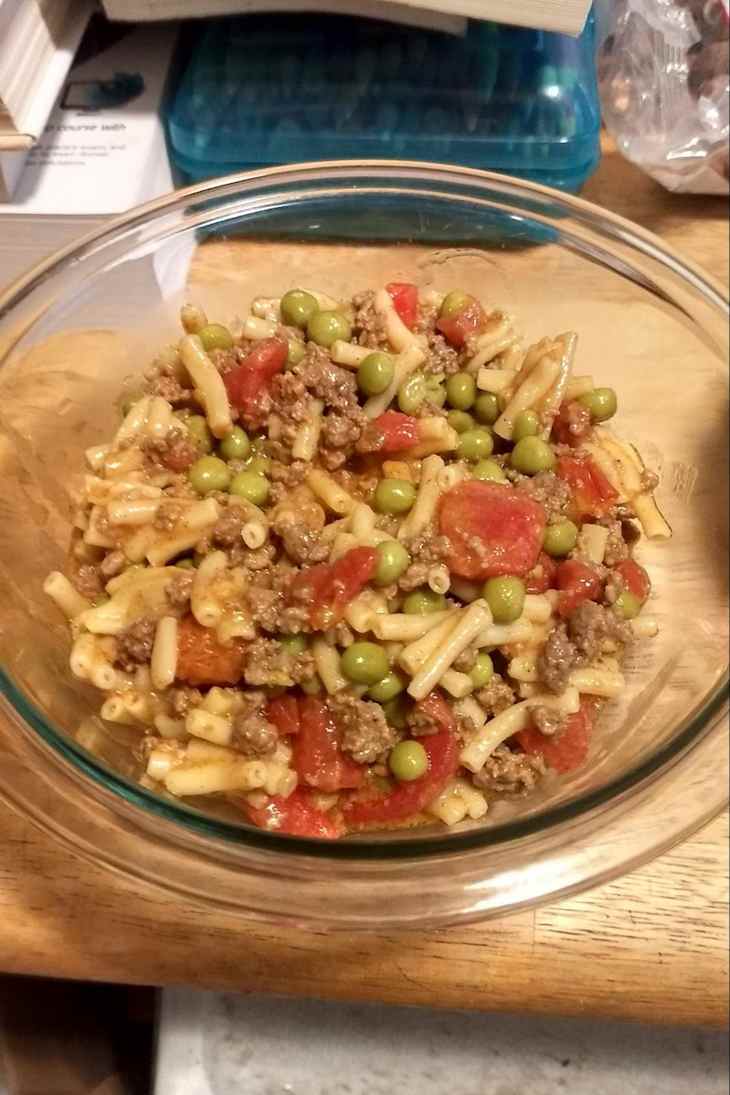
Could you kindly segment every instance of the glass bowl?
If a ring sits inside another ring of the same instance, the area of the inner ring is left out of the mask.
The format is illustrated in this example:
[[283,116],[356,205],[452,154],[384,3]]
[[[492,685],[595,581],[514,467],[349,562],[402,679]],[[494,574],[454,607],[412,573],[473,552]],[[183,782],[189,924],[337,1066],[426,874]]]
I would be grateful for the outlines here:
[[[3,489],[0,535],[0,657],[3,706],[0,793],[4,801],[87,859],[205,905],[304,924],[361,928],[443,924],[500,914],[604,881],[662,851],[720,811],[727,799],[727,300],[717,284],[644,230],[583,201],[541,187],[477,171],[416,163],[344,162],[293,166],[206,182],[133,211],[31,270],[0,298],[0,455]],[[675,533],[669,544],[641,543],[640,559],[651,571],[660,636],[630,654],[625,695],[604,709],[586,766],[567,777],[549,779],[535,796],[494,807],[484,823],[354,837],[331,844],[257,831],[231,815],[156,796],[137,784],[130,728],[105,726],[93,717],[100,697],[69,676],[67,628],[41,592],[47,571],[62,566],[70,533],[71,493],[81,480],[83,449],[108,437],[123,377],[144,370],[159,345],[177,336],[179,303],[190,296],[223,322],[246,309],[251,298],[304,283],[336,296],[389,280],[408,280],[445,290],[456,285],[516,314],[529,340],[575,328],[579,335],[579,370],[615,387],[620,395],[616,431],[631,439],[661,476],[658,500]]]

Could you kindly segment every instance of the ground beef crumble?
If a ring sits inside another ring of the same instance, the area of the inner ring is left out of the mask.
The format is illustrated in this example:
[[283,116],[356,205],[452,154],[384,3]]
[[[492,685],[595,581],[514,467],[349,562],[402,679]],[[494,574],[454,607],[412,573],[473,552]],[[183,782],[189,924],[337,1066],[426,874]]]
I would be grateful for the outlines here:
[[315,671],[312,655],[305,651],[299,654],[292,654],[275,639],[257,638],[247,647],[244,677],[247,684],[262,687],[290,687],[312,677]]
[[586,600],[576,608],[567,621],[557,624],[550,633],[537,661],[538,675],[549,690],[558,694],[565,690],[572,670],[593,661],[600,655],[607,640],[624,644],[633,640],[633,633],[629,623],[619,618],[611,608]]
[[72,583],[77,590],[83,596],[92,601],[101,595],[103,591],[104,585],[98,565],[89,563],[82,563],[71,576]]
[[148,663],[152,654],[156,628],[156,621],[150,617],[142,617],[117,636],[117,647],[115,663],[126,672],[132,672],[138,665]]
[[474,784],[483,790],[499,794],[521,795],[533,790],[546,771],[546,766],[542,757],[514,752],[505,744],[497,747],[487,760],[483,768],[473,775]]
[[494,673],[490,680],[489,684],[475,692],[475,698],[485,711],[488,717],[495,716],[515,702],[515,694],[513,689],[499,673]]
[[544,508],[549,523],[564,517],[570,508],[572,500],[572,493],[567,483],[552,472],[542,472],[532,477],[525,477],[513,472],[508,472],[508,478],[512,478],[517,489],[523,491]]
[[379,704],[347,695],[334,695],[326,702],[341,732],[341,747],[359,763],[373,763],[396,744],[399,739],[398,732],[389,725]]
[[551,736],[558,735],[563,728],[565,720],[563,715],[558,711],[552,708],[542,705],[538,705],[531,708],[530,712],[532,724],[542,733],[547,736]]

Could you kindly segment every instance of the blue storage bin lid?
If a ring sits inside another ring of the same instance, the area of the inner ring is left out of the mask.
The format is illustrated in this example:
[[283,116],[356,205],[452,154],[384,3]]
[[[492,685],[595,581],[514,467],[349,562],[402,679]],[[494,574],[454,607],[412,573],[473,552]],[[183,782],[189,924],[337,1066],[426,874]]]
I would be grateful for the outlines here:
[[464,38],[349,17],[269,15],[217,20],[199,26],[198,35],[166,119],[173,161],[194,179],[246,168],[318,159],[396,158],[438,161],[499,170],[575,190],[598,163],[600,116],[595,77],[593,20],[579,38],[473,21]]

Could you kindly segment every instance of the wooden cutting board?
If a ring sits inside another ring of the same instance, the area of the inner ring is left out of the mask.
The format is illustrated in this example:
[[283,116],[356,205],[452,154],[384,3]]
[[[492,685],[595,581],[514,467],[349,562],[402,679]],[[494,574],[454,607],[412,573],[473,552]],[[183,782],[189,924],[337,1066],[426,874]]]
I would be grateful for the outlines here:
[[[499,1010],[596,1015],[668,1023],[726,1025],[728,1013],[728,815],[719,816],[701,832],[644,868],[591,892],[545,908],[467,928],[362,936],[245,924],[231,915],[210,913],[87,865],[5,809],[0,807],[0,970],[16,973],[152,984],[183,984],[222,989]],[[653,230],[725,282],[728,275],[727,212],[724,200],[668,195],[607,147],[601,168],[585,189],[584,196]]]

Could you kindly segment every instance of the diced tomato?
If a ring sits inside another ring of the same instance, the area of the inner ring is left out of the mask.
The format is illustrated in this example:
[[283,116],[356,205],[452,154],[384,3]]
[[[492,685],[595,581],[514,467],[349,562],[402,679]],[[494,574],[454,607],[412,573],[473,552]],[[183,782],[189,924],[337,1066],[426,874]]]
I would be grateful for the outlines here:
[[340,747],[340,733],[333,717],[325,703],[315,696],[302,696],[299,701],[300,731],[293,741],[293,764],[302,783],[324,792],[333,792],[341,789],[358,787],[364,778],[365,768],[343,753]]
[[459,741],[451,730],[444,729],[434,734],[423,737],[421,741],[428,758],[428,771],[417,780],[401,783],[385,795],[368,798],[354,796],[344,805],[343,814],[347,828],[357,828],[369,825],[384,825],[405,820],[417,814],[443,790],[449,779],[453,777],[459,765]]
[[238,640],[233,640],[229,646],[221,644],[213,631],[200,625],[190,613],[181,619],[178,624],[178,642],[176,678],[192,686],[205,685],[231,685],[237,683],[243,673],[244,645]]
[[441,731],[456,732],[456,722],[452,707],[440,691],[434,690],[415,705],[418,710],[430,717]]
[[283,338],[274,337],[260,341],[238,366],[223,375],[223,380],[231,404],[238,409],[244,422],[252,428],[257,428],[261,426],[266,413],[266,397],[270,383],[274,376],[283,370],[288,354],[288,344]]
[[558,565],[556,575],[556,585],[560,592],[557,609],[559,615],[565,618],[571,615],[577,606],[585,601],[598,599],[601,595],[603,586],[601,578],[593,567],[577,560],[565,560]]
[[590,410],[578,401],[562,402],[553,424],[552,430],[554,438],[558,443],[574,446],[578,445],[588,436],[592,427]]
[[636,597],[642,604],[648,598],[651,588],[651,583],[646,570],[632,559],[627,559],[618,563],[613,569],[620,577],[625,588]]
[[293,583],[292,594],[295,599],[310,605],[310,623],[316,630],[324,630],[335,625],[341,618],[345,607],[359,594],[366,583],[374,576],[377,556],[374,548],[360,547],[352,549],[334,563],[324,563],[301,570]]
[[533,594],[541,594],[554,587],[557,573],[557,564],[547,553],[541,551],[535,566],[526,577],[526,592]]
[[459,483],[442,497],[439,513],[440,532],[449,539],[450,549],[447,559],[450,570],[462,578],[483,579],[499,574],[525,575],[536,565],[541,550],[546,519],[544,508],[523,493],[505,485],[480,481]]
[[470,335],[480,331],[486,326],[487,317],[480,303],[472,298],[463,310],[455,315],[441,317],[437,320],[436,327],[454,347],[460,348],[464,346]]
[[586,761],[595,711],[595,701],[583,699],[578,712],[567,717],[563,729],[556,735],[549,737],[532,725],[515,735],[515,740],[524,752],[533,755],[541,755],[547,764],[557,772],[566,773],[578,768]]
[[556,471],[558,476],[567,482],[572,491],[575,514],[579,519],[588,516],[604,516],[619,497],[617,493],[604,474],[590,458],[584,455],[577,456],[563,456],[558,459]]
[[420,441],[419,426],[419,419],[397,411],[389,410],[374,419],[368,428],[367,447],[369,451],[391,454],[406,450],[416,445]]
[[310,794],[298,787],[292,794],[285,798],[281,796],[272,796],[264,807],[256,808],[239,799],[235,800],[257,827],[274,832],[305,837],[317,837],[327,839],[336,839],[343,835],[345,830],[339,816],[334,817],[316,806],[313,802]]
[[282,737],[286,737],[298,734],[300,729],[300,721],[298,701],[296,694],[289,692],[269,699],[266,708],[266,717],[277,729]]
[[416,286],[410,283],[390,283],[385,287],[393,302],[394,307],[401,320],[409,329],[413,329],[416,323],[418,315],[418,290]]

